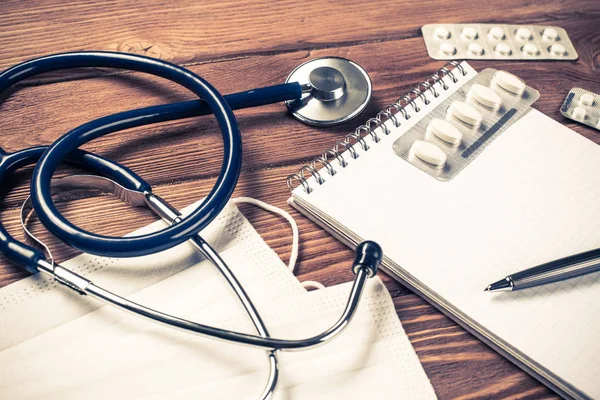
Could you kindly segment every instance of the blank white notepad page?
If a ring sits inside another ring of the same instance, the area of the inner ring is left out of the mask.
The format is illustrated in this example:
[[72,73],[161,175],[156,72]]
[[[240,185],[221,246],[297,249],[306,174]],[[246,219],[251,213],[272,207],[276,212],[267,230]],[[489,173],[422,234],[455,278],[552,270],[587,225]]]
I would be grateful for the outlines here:
[[293,193],[295,199],[311,205],[340,228],[350,231],[353,240],[370,239],[380,243],[394,271],[458,317],[504,347],[514,349],[516,355],[560,387],[579,396],[600,397],[600,297],[600,274],[596,273],[563,282],[511,293],[492,294],[482,291],[488,284],[514,272],[551,260],[600,246],[600,147],[536,110],[531,110],[485,149],[483,153],[449,182],[440,182],[427,175],[396,155],[391,145],[405,130],[398,127],[344,169],[321,185],[311,184],[314,189],[309,195],[297,188]]

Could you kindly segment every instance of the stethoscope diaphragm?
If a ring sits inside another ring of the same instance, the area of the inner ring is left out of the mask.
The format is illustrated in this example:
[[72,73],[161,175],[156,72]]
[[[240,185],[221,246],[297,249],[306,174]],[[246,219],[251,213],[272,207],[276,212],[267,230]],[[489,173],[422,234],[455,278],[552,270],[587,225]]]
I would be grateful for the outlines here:
[[299,82],[303,88],[303,94],[300,100],[287,101],[286,104],[292,115],[305,124],[317,126],[325,126],[336,125],[351,120],[357,116],[365,109],[369,102],[372,94],[372,84],[367,72],[357,64],[347,59],[336,57],[322,57],[305,62],[292,71],[285,82]]

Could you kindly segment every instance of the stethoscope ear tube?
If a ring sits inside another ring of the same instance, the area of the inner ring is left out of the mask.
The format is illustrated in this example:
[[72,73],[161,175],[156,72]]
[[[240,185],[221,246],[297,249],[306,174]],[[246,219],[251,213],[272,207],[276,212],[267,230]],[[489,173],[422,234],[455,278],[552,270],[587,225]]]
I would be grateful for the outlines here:
[[[160,312],[131,301],[97,286],[92,282],[60,266],[55,267],[55,271],[59,271],[62,283],[80,293],[89,295],[103,302],[132,313],[138,316],[144,317],[167,326],[225,341],[271,350],[293,351],[306,349],[326,343],[339,335],[349,323],[355,314],[363,291],[367,281],[378,268],[382,255],[380,246],[373,242],[363,242],[357,248],[355,259],[361,264],[354,264],[352,268],[356,275],[347,303],[341,316],[330,328],[317,335],[308,338],[291,340],[252,335],[208,326]],[[44,271],[47,267],[46,261],[40,261],[40,269]]]

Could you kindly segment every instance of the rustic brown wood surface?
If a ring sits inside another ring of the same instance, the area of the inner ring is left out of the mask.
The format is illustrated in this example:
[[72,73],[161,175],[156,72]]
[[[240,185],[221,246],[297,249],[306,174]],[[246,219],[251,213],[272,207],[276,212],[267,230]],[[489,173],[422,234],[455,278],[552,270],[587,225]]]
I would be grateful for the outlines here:
[[[575,85],[600,93],[600,4],[597,0],[520,2],[515,0],[474,2],[432,0],[428,2],[358,1],[196,1],[127,1],[97,2],[12,0],[0,2],[0,70],[30,58],[56,52],[80,50],[117,50],[149,55],[182,64],[211,81],[223,94],[281,82],[295,66],[310,58],[327,55],[342,56],[358,62],[370,73],[374,88],[373,102],[359,120],[337,128],[317,129],[300,124],[288,117],[282,104],[236,112],[244,137],[244,170],[235,194],[255,197],[290,211],[300,224],[301,239],[299,280],[318,280],[328,286],[352,280],[348,267],[352,252],[288,205],[285,177],[330,147],[332,143],[444,64],[428,58],[420,31],[422,24],[437,22],[493,22],[559,25],[566,29],[581,57],[575,62],[471,62],[475,68],[500,67],[519,75],[542,93],[534,107],[599,144],[600,132],[564,119],[557,110],[569,89]],[[48,144],[65,132],[92,119],[122,110],[192,98],[190,94],[166,82],[136,73],[119,73],[105,69],[83,69],[53,73],[30,79],[9,92],[0,94],[0,146],[9,152],[33,145]],[[392,279],[380,273],[393,297],[397,311],[439,398],[551,398],[554,394]],[[96,140],[85,148],[126,164],[153,184],[157,192],[180,208],[207,194],[219,171],[220,141],[215,121],[207,116],[135,129]],[[107,197],[87,197],[59,204],[61,209],[74,223],[104,234],[121,235],[154,220],[149,213],[128,208]],[[290,253],[290,231],[284,220],[252,208],[241,207],[265,239],[284,259]],[[1,221],[19,238],[18,209],[27,192],[30,170],[26,170],[9,183],[2,182],[2,189],[12,188],[2,204]],[[27,276],[0,258],[0,287]],[[39,229],[61,261],[78,253],[51,239]]]

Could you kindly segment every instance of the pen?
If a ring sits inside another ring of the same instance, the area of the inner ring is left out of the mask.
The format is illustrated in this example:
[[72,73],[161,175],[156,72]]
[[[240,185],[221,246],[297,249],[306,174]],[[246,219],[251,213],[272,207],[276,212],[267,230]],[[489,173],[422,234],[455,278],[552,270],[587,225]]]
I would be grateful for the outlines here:
[[502,279],[487,286],[484,290],[493,292],[498,291],[510,291],[523,289],[564,280],[594,272],[600,271],[600,248],[562,258],[509,275]]

